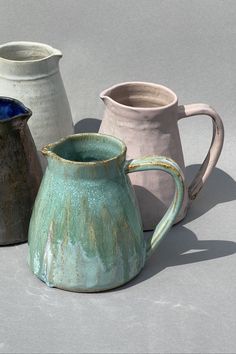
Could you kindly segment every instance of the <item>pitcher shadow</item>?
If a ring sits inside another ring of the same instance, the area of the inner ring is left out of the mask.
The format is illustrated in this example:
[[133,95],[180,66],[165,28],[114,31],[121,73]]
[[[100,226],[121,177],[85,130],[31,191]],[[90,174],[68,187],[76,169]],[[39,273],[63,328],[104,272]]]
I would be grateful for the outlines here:
[[97,118],[84,118],[76,123],[74,127],[74,130],[75,134],[78,133],[90,133],[88,132],[96,133],[98,132],[100,127],[101,122],[102,121]]
[[[154,276],[163,270],[169,267],[199,262],[228,256],[236,253],[236,242],[232,241],[218,240],[198,240],[197,236],[190,230],[182,225],[184,225],[206,213],[218,204],[236,200],[236,182],[231,176],[219,168],[215,168],[202,190],[190,206],[186,218],[179,223],[173,226],[159,246],[157,250],[149,260],[140,274],[133,280],[119,289],[123,289],[146,280]],[[190,182],[200,167],[198,164],[186,167],[186,181]],[[150,237],[153,232],[144,232],[145,237]],[[152,194],[151,198],[156,198]]]
[[[191,221],[196,219],[207,212],[213,208],[218,204],[236,200],[236,181],[228,174],[224,171],[216,167],[215,167],[212,173],[209,177],[196,199],[192,201],[187,213],[187,215],[181,224],[185,224]],[[189,184],[199,169],[201,165],[197,164],[186,167],[186,180],[188,184]]]
[[[181,221],[181,225],[184,225],[198,218],[213,208],[218,204],[224,203],[236,200],[236,181],[228,174],[222,170],[215,167],[212,173],[208,179],[200,192],[197,196],[195,200],[191,202],[188,208],[186,217]],[[151,213],[154,218],[154,211],[157,210],[159,211],[160,215],[165,215],[166,207],[156,196],[151,193],[145,188],[140,186],[134,185],[138,201],[143,204],[152,206]],[[186,184],[189,185],[195,175],[200,167],[197,163],[196,165],[191,165],[186,168]],[[147,216],[148,210],[143,210],[144,216],[148,217]]]
[[[193,232],[182,225],[178,224],[178,225],[173,226],[159,246],[157,250],[147,262],[139,275],[131,281],[116,290],[121,290],[147,280],[167,268],[182,265],[205,261],[228,256],[236,253],[236,242],[221,240],[199,240]],[[152,232],[145,232],[143,236],[151,238]]]

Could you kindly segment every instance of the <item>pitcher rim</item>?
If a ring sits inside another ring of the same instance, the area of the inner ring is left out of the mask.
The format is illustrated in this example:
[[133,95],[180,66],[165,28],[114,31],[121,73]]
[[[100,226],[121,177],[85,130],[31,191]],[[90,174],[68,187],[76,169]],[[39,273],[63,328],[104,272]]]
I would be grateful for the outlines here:
[[[79,166],[91,166],[102,165],[105,163],[109,163],[109,162],[117,160],[120,156],[125,156],[127,149],[127,148],[124,142],[118,138],[115,137],[111,135],[98,133],[79,133],[75,134],[72,134],[62,138],[53,143],[50,143],[44,146],[41,150],[41,152],[43,155],[51,157],[63,162],[66,163]],[[59,145],[67,140],[74,140],[79,137],[77,136],[84,136],[84,137],[88,136],[101,137],[103,136],[111,140],[120,144],[121,148],[121,152],[113,157],[109,159],[104,160],[88,161],[75,161],[63,158],[51,150],[53,148]]]
[[[103,99],[101,98],[107,97],[118,105],[122,107],[128,109],[126,108],[136,111],[138,108],[138,110],[147,111],[152,111],[163,110],[169,108],[173,106],[178,102],[178,98],[174,91],[173,91],[165,85],[153,83],[152,82],[140,81],[126,81],[128,82],[124,82],[116,84],[107,89],[103,90],[100,94],[100,98]],[[173,101],[170,103],[166,105],[158,107],[142,107],[125,105],[115,100],[106,94],[105,93],[119,87],[125,86],[128,85],[145,85],[149,86],[158,87],[170,93],[173,97]]]
[[46,49],[52,53],[39,59],[23,60],[10,59],[2,57],[0,53],[0,60],[7,62],[21,64],[23,65],[25,63],[35,63],[44,61],[52,57],[57,56],[62,57],[62,52],[59,50],[47,44],[39,42],[27,41],[10,41],[12,42],[7,42],[0,45],[0,51],[2,48],[6,48],[8,47],[21,45],[24,46],[28,46],[28,47],[33,45]]

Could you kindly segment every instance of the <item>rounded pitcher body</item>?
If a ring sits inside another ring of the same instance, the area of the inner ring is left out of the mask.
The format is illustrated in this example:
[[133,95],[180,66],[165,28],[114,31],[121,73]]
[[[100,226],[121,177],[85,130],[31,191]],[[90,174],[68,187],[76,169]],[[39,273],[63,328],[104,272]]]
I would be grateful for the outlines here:
[[[48,165],[35,204],[30,224],[29,235],[29,263],[33,273],[48,285],[68,290],[89,292],[106,290],[122,285],[136,276],[144,266],[147,254],[151,254],[171,225],[175,216],[181,205],[183,193],[183,186],[181,172],[174,162],[167,161],[163,158],[155,158],[129,162],[125,161],[126,147],[122,142],[113,137],[99,134],[77,134],[45,147],[42,152],[48,157]],[[131,183],[127,174],[140,169],[156,169],[163,169],[172,174],[176,181],[177,189],[175,198],[166,218],[148,243],[144,240],[140,215]]]
[[[129,82],[116,85],[102,92],[100,96],[105,104],[105,109],[103,118],[99,132],[113,135],[123,140],[127,145],[127,154],[128,158],[132,158],[140,156],[157,155],[167,156],[176,161],[185,174],[185,166],[178,126],[178,120],[184,117],[200,114],[206,114],[211,116],[214,124],[212,144],[205,160],[197,176],[189,187],[185,184],[185,192],[184,201],[180,212],[175,221],[176,223],[185,217],[190,200],[194,199],[202,187],[205,181],[215,165],[219,157],[223,142],[223,127],[222,122],[219,116],[213,109],[206,105],[202,104],[178,106],[178,100],[176,94],[171,90],[164,86],[150,83],[140,82]],[[153,171],[148,174],[143,172],[131,176],[131,180],[137,196],[142,217],[143,226],[144,230],[152,230],[156,224],[163,216],[173,197],[174,191],[174,184],[170,176],[160,171]]]

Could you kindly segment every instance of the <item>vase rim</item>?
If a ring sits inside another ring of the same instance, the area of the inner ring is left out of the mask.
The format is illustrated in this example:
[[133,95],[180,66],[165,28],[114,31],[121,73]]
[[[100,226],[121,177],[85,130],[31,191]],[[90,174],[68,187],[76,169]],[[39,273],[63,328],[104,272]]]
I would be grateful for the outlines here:
[[[60,50],[56,49],[51,46],[50,45],[38,42],[24,41],[11,41],[13,42],[8,42],[1,45],[0,46],[0,60],[11,63],[23,64],[26,63],[36,63],[44,61],[50,58],[55,56],[60,57],[62,57],[62,54]],[[33,48],[41,49],[41,50],[45,52],[38,53],[38,57],[33,57],[30,59],[26,56],[24,60],[24,58],[20,59],[20,55],[18,59],[13,57],[7,57],[6,53],[5,52],[5,56],[1,54],[1,51],[8,49],[10,50],[12,48],[13,53],[18,49],[26,50],[29,49],[33,50]]]

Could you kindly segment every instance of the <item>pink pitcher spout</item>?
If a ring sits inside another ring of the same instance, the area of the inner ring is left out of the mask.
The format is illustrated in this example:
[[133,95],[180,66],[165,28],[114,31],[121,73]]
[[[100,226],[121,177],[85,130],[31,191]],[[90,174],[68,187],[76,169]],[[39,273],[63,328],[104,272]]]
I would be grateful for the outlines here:
[[103,90],[100,94],[100,98],[104,101],[108,98],[109,99],[110,98],[109,95],[111,91],[111,89],[105,89],[107,90]]
[[106,106],[110,104],[110,105],[113,104],[113,106],[116,102],[110,97],[111,89],[107,89],[105,90],[100,93],[100,97],[104,103],[105,105]]

